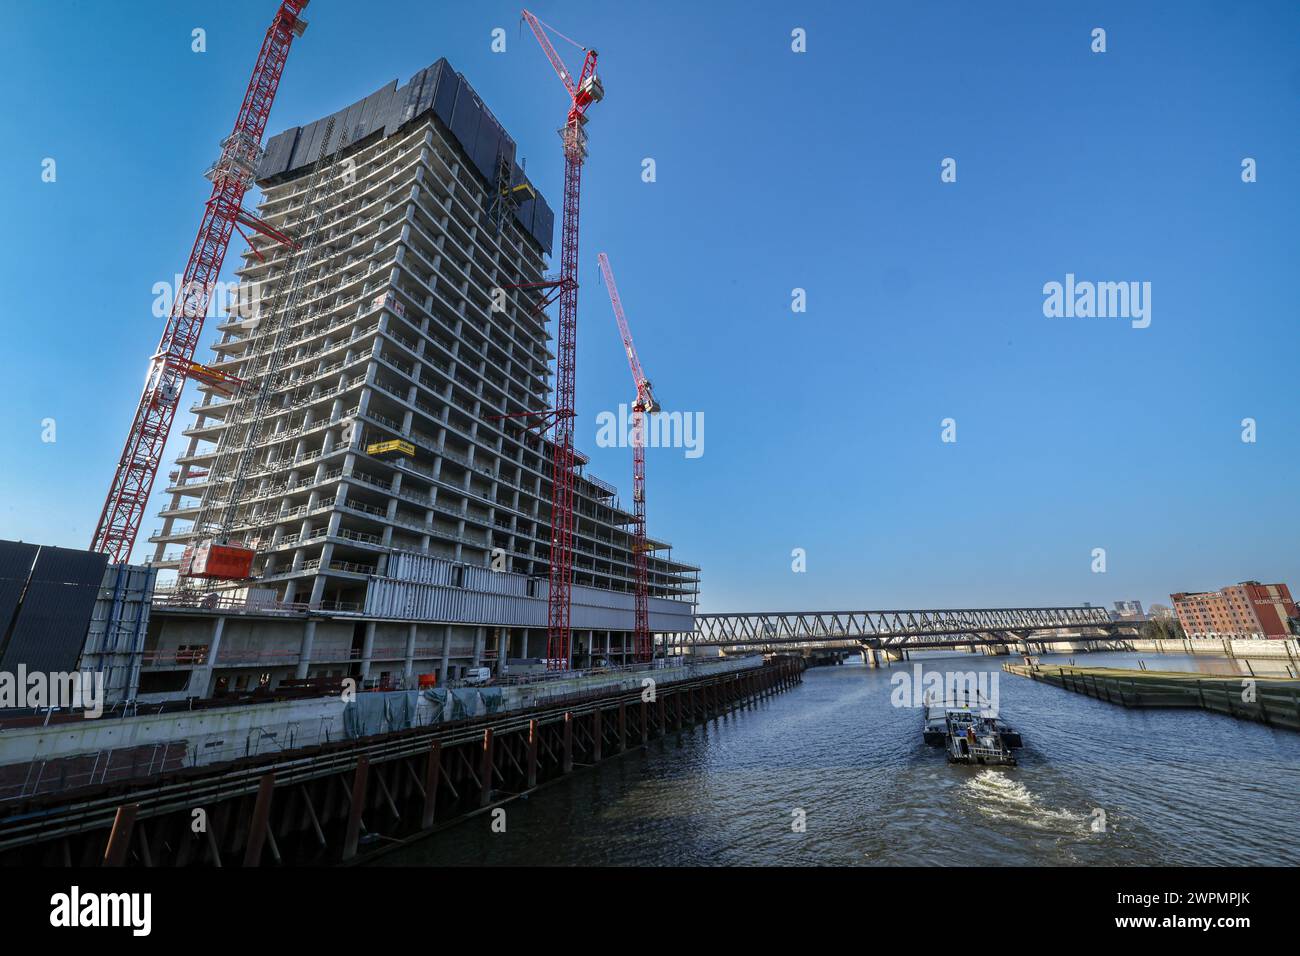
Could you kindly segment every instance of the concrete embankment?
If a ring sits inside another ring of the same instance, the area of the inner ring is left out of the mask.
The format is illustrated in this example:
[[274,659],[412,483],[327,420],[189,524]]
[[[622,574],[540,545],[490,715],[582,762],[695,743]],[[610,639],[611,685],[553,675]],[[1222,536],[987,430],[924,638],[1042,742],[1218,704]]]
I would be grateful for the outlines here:
[[1107,641],[1068,643],[1046,645],[1031,641],[1027,645],[1019,645],[1018,650],[1024,653],[1078,653],[1123,651],[1219,658],[1239,662],[1239,671],[1246,676],[1300,677],[1300,639],[1277,640],[1189,639],[1169,640],[1121,638]]
[[1120,706],[1136,708],[1199,708],[1290,730],[1300,730],[1300,680],[1292,678],[1256,678],[1248,676],[1218,676],[1195,673],[1092,667],[1071,667],[1044,665],[1004,664],[1003,669],[1009,673],[1050,684]]

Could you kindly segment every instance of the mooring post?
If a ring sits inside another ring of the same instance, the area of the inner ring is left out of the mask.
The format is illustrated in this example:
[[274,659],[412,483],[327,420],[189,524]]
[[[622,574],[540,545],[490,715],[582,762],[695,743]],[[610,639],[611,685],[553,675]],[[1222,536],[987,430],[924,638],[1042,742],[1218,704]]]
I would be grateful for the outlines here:
[[537,771],[540,728],[536,719],[531,719],[529,723],[526,759],[526,784],[528,789],[535,788],[537,781]]
[[440,783],[441,767],[441,740],[433,740],[427,758],[424,786],[425,790],[421,821],[422,830],[432,828],[435,818],[436,799]]
[[602,708],[596,707],[593,712],[592,727],[593,753],[593,762],[598,762],[602,759],[603,749],[603,713]]
[[648,742],[648,726],[649,710],[647,702],[643,697],[640,701],[640,728],[641,744],[644,745]]
[[118,806],[101,865],[108,867],[119,867],[125,864],[134,825],[139,806],[136,802]]
[[626,702],[620,701],[618,708],[618,749],[620,753],[626,751],[627,747],[626,732]]
[[260,865],[262,850],[268,829],[272,798],[275,784],[274,772],[268,772],[261,777],[257,794],[252,811],[243,865],[247,867],[255,867]]
[[659,735],[661,738],[665,736],[667,731],[666,700],[663,694],[658,694],[657,699],[658,725]]
[[366,794],[369,762],[368,756],[363,754],[359,757],[354,776],[342,859],[346,861],[356,856],[362,819],[362,812]]
[[572,747],[572,726],[573,716],[571,712],[565,712],[564,717],[562,736],[562,773],[568,774],[573,770]]
[[491,800],[493,777],[493,767],[494,731],[491,727],[484,729],[480,766],[480,806],[486,806]]

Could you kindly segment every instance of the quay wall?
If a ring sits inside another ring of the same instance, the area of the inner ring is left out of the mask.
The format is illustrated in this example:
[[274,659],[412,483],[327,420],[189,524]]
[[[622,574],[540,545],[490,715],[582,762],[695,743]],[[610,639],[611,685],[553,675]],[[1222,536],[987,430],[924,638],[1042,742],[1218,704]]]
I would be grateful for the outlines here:
[[592,693],[640,690],[646,677],[662,684],[762,666],[762,655],[684,662],[676,666],[599,674],[513,685],[427,691],[361,692],[351,704],[338,696],[276,701],[122,717],[68,720],[47,726],[11,726],[0,729],[0,801],[226,761],[448,721],[527,709]]

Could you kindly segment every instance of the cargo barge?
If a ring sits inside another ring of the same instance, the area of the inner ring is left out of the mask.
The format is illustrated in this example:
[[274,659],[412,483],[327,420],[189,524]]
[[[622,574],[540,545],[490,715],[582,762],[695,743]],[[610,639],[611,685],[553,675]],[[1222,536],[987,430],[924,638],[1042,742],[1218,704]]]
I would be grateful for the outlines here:
[[972,703],[955,700],[939,701],[932,699],[926,702],[924,709],[923,738],[928,745],[945,747],[948,761],[953,763],[1015,766],[1017,762],[1010,750],[1023,746],[1020,734],[993,716],[993,709],[981,700]]

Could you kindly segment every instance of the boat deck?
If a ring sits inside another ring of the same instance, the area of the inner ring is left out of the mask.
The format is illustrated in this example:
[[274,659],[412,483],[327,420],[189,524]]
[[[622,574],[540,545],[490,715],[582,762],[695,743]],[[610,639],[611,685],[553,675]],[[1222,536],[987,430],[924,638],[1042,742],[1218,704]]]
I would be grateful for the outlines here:
[[925,742],[933,746],[945,746],[949,762],[959,763],[1014,766],[1017,761],[1011,752],[1011,748],[1021,746],[1020,735],[991,715],[991,709],[984,700],[973,703],[931,700],[926,702],[924,709],[923,736]]

